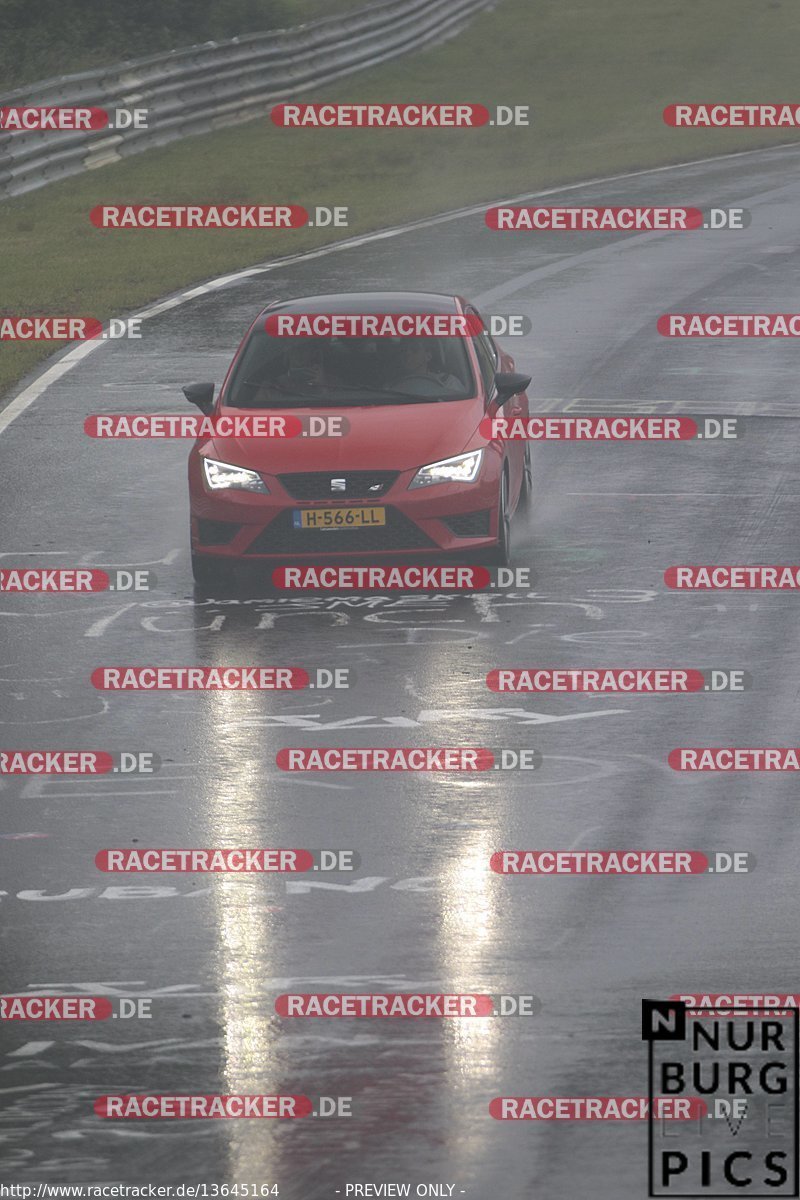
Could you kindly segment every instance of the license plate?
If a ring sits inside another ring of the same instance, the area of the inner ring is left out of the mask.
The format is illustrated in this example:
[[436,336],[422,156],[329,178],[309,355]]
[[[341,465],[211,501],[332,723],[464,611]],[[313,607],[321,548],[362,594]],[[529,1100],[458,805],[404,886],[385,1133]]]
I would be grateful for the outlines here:
[[297,529],[330,530],[382,526],[386,525],[386,510],[382,507],[338,507],[319,509],[293,510],[293,526]]

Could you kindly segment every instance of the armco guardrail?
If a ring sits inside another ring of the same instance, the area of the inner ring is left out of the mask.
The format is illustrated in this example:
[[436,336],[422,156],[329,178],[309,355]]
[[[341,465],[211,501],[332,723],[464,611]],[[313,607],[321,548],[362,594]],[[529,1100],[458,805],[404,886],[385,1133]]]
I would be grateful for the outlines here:
[[0,198],[13,196],[174,140],[254,118],[270,104],[457,34],[476,12],[493,7],[497,0],[385,0],[369,7],[295,28],[245,36],[219,43],[208,43],[85,73],[49,79],[0,96],[0,107],[25,105],[148,109],[148,129],[0,133]]

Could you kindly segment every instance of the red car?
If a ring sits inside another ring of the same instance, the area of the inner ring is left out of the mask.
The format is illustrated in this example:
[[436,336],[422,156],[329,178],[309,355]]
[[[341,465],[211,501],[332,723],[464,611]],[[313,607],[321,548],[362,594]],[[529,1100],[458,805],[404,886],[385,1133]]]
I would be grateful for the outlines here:
[[[307,297],[274,303],[260,313],[240,345],[215,402],[213,383],[191,384],[183,392],[203,413],[217,417],[267,410],[303,418],[338,415],[345,418],[346,436],[277,438],[201,437],[194,443],[189,460],[192,565],[195,581],[209,587],[235,563],[334,558],[361,561],[389,555],[412,559],[453,554],[505,565],[509,558],[511,517],[532,487],[529,443],[489,439],[480,432],[481,421],[504,407],[504,415],[528,417],[527,377],[515,373],[513,359],[493,342],[475,308],[460,297],[420,293],[378,292]],[[277,336],[276,318],[301,319],[324,314],[330,331],[367,315],[402,317],[413,330],[424,326],[427,313],[440,319],[435,328],[467,327],[471,332],[454,336]]]

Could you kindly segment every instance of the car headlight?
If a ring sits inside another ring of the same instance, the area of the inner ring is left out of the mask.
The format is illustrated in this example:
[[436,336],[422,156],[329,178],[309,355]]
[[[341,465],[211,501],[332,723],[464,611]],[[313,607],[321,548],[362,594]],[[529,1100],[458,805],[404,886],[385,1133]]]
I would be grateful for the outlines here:
[[265,494],[269,494],[269,490],[260,475],[254,471],[208,458],[203,458],[203,467],[206,483],[210,490],[236,489]]
[[460,455],[425,466],[419,469],[409,485],[409,488],[416,488],[438,483],[451,482],[469,483],[474,482],[479,473],[483,456],[483,449]]

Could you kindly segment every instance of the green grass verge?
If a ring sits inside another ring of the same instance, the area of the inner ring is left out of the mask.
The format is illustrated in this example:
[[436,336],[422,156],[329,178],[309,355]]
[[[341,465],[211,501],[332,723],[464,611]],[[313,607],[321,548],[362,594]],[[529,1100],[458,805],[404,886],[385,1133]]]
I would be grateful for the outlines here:
[[[663,6],[636,0],[502,0],[495,11],[478,17],[465,33],[448,44],[354,77],[325,90],[325,99],[461,101],[531,105],[531,129],[289,131],[276,129],[267,118],[185,141],[0,204],[3,285],[0,304],[3,313],[118,315],[184,285],[332,240],[326,231],[204,232],[100,231],[89,224],[88,211],[99,202],[201,202],[246,201],[349,204],[351,224],[344,237],[476,201],[498,198],[548,185],[792,140],[792,130],[672,130],[661,123],[661,108],[674,101],[796,100],[796,46],[800,37],[800,8],[790,0],[767,0],[756,9],[744,0],[674,0]],[[5,343],[0,348],[0,395],[54,346]]]
[[35,5],[25,0],[0,0],[0,94],[58,75],[79,73],[119,62],[123,58],[140,58],[169,51],[178,46],[185,46],[296,26],[312,20],[364,6],[366,0],[336,0],[334,13],[329,0],[139,0],[133,6],[126,0],[106,0],[101,4],[78,5],[70,0],[38,0]]

